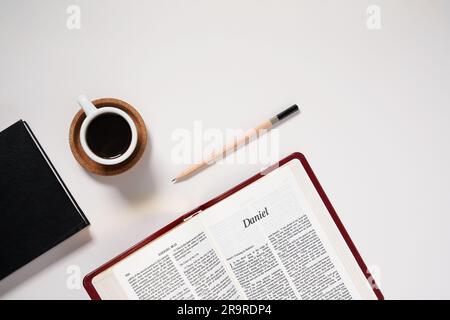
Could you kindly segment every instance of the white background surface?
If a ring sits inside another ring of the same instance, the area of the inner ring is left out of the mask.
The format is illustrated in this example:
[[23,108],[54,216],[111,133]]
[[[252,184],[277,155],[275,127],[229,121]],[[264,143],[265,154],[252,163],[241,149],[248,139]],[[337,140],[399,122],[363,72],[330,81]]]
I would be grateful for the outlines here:
[[[256,165],[218,165],[183,183],[172,186],[170,180],[182,167],[171,162],[172,131],[182,128],[192,131],[194,120],[201,120],[204,128],[249,128],[293,103],[299,104],[303,113],[279,127],[281,157],[298,150],[305,154],[366,262],[377,268],[385,298],[449,298],[450,270],[450,154],[449,150],[450,120],[450,7],[449,1],[364,1],[196,0],[120,1],[0,0],[0,129],[4,128],[21,118],[28,121],[46,151],[92,224],[89,230],[78,234],[0,282],[0,299],[54,298],[88,299],[84,289],[70,290],[66,286],[68,266],[79,265],[82,276],[182,214],[256,173],[261,168]],[[90,175],[77,164],[69,149],[68,132],[71,120],[78,109],[75,99],[82,92],[93,98],[116,97],[129,102],[140,111],[149,128],[150,148],[138,166],[122,176],[103,178]],[[372,4],[380,5],[382,30],[368,30],[366,8]],[[68,30],[66,9],[71,3],[81,7],[81,30]]]

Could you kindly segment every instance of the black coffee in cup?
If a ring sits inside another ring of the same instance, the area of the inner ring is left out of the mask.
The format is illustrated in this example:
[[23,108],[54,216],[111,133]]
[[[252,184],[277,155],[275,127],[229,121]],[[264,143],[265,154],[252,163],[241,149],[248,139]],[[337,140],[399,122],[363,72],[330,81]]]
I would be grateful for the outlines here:
[[91,151],[101,158],[108,159],[114,159],[119,157],[127,151],[131,143],[132,137],[132,133],[129,123],[121,116],[114,113],[105,113],[99,115],[92,120],[89,124],[86,131],[86,141]]

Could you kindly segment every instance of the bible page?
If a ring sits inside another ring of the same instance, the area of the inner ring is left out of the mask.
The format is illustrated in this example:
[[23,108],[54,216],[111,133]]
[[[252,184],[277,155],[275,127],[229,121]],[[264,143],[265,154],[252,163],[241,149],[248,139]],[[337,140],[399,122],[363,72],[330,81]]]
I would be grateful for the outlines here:
[[151,242],[115,265],[112,270],[118,282],[128,298],[141,300],[154,299],[237,299],[241,298],[238,287],[227,274],[217,254],[198,220],[196,216]]
[[372,299],[376,298],[365,277],[332,220],[300,162],[293,160],[263,177],[203,212],[199,216],[207,231],[208,235],[217,247],[226,268],[241,286],[247,299]]

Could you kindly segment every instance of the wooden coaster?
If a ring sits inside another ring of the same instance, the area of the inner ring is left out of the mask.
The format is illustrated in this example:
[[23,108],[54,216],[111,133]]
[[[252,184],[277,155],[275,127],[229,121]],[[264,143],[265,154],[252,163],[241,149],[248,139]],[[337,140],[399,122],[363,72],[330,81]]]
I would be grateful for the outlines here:
[[141,158],[145,150],[147,142],[147,132],[145,124],[142,118],[135,108],[123,101],[112,98],[103,98],[92,101],[93,104],[98,108],[106,107],[107,106],[116,107],[126,112],[131,117],[135,124],[137,129],[138,139],[136,148],[132,155],[128,159],[121,163],[114,165],[103,165],[96,162],[89,158],[82,148],[80,140],[80,131],[82,123],[86,117],[82,109],[76,114],[72,121],[70,129],[69,140],[71,150],[75,158],[79,163],[83,167],[90,172],[98,175],[107,176],[118,175],[132,168]]

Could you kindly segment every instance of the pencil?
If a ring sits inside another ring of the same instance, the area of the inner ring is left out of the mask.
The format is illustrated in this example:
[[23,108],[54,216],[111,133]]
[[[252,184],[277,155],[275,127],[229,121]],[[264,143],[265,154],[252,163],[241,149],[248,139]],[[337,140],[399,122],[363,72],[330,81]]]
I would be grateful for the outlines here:
[[263,122],[256,127],[249,130],[240,138],[235,140],[231,143],[227,145],[223,146],[221,150],[213,152],[208,158],[194,164],[183,171],[174,178],[171,182],[178,182],[184,180],[189,177],[202,170],[212,164],[232,153],[242,146],[247,144],[254,138],[258,138],[260,134],[265,132],[273,128],[276,124],[285,119],[291,115],[299,111],[299,107],[296,105],[292,105],[292,106],[279,113],[275,116]]

